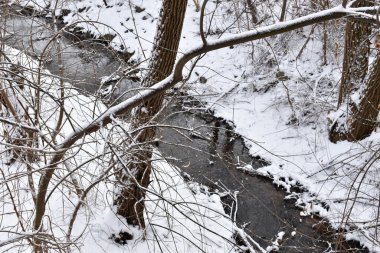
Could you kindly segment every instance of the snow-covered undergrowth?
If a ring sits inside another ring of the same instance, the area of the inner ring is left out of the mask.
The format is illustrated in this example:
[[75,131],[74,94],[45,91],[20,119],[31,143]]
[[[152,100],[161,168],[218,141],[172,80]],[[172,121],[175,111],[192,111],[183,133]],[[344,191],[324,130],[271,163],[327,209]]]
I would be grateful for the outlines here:
[[[93,220],[87,223],[83,221],[83,227],[88,235],[83,238],[79,252],[229,252],[237,250],[233,237],[234,232],[237,228],[224,213],[220,198],[217,194],[210,194],[206,191],[199,191],[199,186],[185,183],[178,169],[168,163],[156,153],[154,157],[155,161],[153,165],[154,171],[146,199],[146,215],[147,227],[144,231],[128,226],[122,218],[115,215],[114,211],[109,205],[101,209],[93,216]],[[133,239],[126,241],[125,245],[116,244],[111,237],[119,237],[122,232],[133,234]],[[98,209],[93,206],[91,209]]]
[[[115,178],[107,146],[118,131],[111,126],[88,136],[69,151],[63,164],[59,164],[55,171],[49,188],[44,219],[44,228],[38,234],[46,243],[51,251],[81,252],[231,252],[241,248],[235,244],[234,235],[236,231],[242,233],[225,213],[219,196],[208,192],[206,187],[202,192],[197,184],[185,182],[178,169],[168,163],[156,152],[154,156],[152,179],[146,199],[146,219],[148,225],[144,231],[127,225],[125,219],[117,215],[113,202],[115,198]],[[9,63],[15,64],[20,69],[19,80],[13,76],[5,76],[10,83],[5,88],[20,117],[20,121],[13,116],[8,109],[1,119],[11,120],[13,124],[2,124],[3,130],[11,134],[11,138],[1,137],[1,174],[0,187],[1,191],[0,247],[2,252],[31,252],[31,240],[37,233],[33,229],[33,220],[35,208],[33,198],[38,190],[38,182],[43,174],[50,156],[54,153],[53,146],[63,140],[69,133],[100,116],[107,108],[95,97],[81,95],[69,83],[61,83],[59,78],[38,67],[38,62],[19,51],[5,46]],[[23,128],[19,126],[35,129],[39,142],[38,148],[32,149],[39,157],[30,161],[20,150],[18,158],[10,148],[19,145],[8,141],[19,137],[16,133],[21,133]],[[32,128],[28,117],[34,117],[35,110],[28,109],[29,115],[25,115],[23,106],[35,105],[36,90],[40,90],[40,99],[39,128]],[[60,112],[64,112],[61,125],[57,128]]]
[[[380,252],[377,230],[379,213],[379,180],[377,176],[379,168],[378,154],[380,134],[375,132],[365,140],[356,143],[342,142],[335,144],[328,141],[328,124],[327,117],[336,107],[337,89],[339,85],[343,48],[342,32],[344,23],[340,22],[330,22],[327,26],[329,30],[327,37],[323,36],[324,25],[313,26],[264,40],[223,49],[209,53],[198,62],[189,83],[188,93],[206,103],[206,107],[213,111],[215,115],[232,122],[236,132],[242,135],[253,156],[259,156],[268,161],[270,165],[259,169],[255,172],[273,177],[274,183],[282,186],[290,193],[291,187],[300,184],[307,192],[301,194],[291,193],[298,198],[297,203],[304,208],[302,215],[316,212],[329,220],[333,227],[338,228],[343,226],[347,229],[346,238],[358,240],[374,252]],[[111,43],[118,49],[122,42],[128,51],[135,52],[134,59],[141,60],[149,57],[151,45],[154,37],[154,27],[158,17],[160,1],[156,0],[147,1],[139,0],[123,1],[109,0],[106,7],[103,0],[71,1],[59,5],[71,11],[63,20],[69,24],[79,21],[95,20],[112,27],[118,34]],[[204,26],[213,39],[227,34],[256,28],[251,22],[249,11],[237,16],[244,7],[239,1],[218,1],[217,7],[212,1],[208,4]],[[199,29],[199,13],[195,11],[195,7],[190,0],[180,46],[181,52],[200,42]],[[277,22],[280,11],[279,1],[267,5],[261,2],[257,6],[260,26]],[[289,5],[286,19],[302,15],[300,6],[309,6],[309,1],[297,1],[298,5]],[[110,33],[109,29],[88,27],[83,24],[77,24],[98,36]],[[38,1],[37,6],[44,8],[48,5],[43,1]],[[21,1],[21,3],[36,5],[35,1]],[[324,54],[323,38],[326,39],[327,50]],[[327,203],[328,208],[322,207],[321,202]],[[249,164],[244,169],[252,170]]]

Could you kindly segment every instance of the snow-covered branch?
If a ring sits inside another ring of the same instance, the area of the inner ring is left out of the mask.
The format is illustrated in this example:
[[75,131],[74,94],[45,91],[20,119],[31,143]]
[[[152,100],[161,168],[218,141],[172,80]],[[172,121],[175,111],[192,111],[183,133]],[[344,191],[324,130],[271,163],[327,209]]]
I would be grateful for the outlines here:
[[41,225],[42,218],[45,212],[45,199],[48,187],[56,166],[62,159],[66,151],[81,138],[97,131],[111,122],[112,116],[121,116],[142,103],[164,92],[179,82],[183,80],[183,69],[187,63],[197,56],[204,54],[208,52],[238,44],[261,39],[291,31],[299,28],[318,23],[353,15],[358,16],[367,17],[368,13],[376,12],[380,7],[354,8],[345,8],[341,5],[336,7],[284,22],[280,22],[272,25],[266,26],[250,31],[234,35],[227,36],[223,38],[215,40],[208,40],[206,44],[201,42],[196,46],[180,56],[171,75],[162,81],[128,99],[121,103],[108,109],[99,117],[90,123],[74,131],[61,143],[56,146],[57,153],[54,154],[50,161],[46,171],[42,177],[38,188],[37,201],[37,208],[34,223],[34,229],[38,230]]

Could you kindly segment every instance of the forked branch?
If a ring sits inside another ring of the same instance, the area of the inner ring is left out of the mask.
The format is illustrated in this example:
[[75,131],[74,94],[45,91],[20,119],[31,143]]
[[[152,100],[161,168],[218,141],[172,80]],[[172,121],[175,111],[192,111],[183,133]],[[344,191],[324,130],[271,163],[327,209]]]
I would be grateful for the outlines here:
[[97,131],[112,122],[111,118],[114,116],[121,116],[140,104],[161,94],[179,82],[183,80],[182,72],[186,64],[197,56],[204,54],[208,52],[238,44],[261,39],[291,31],[299,28],[318,23],[341,18],[347,16],[355,16],[368,18],[370,13],[376,13],[380,7],[344,8],[342,5],[337,7],[291,20],[263,27],[250,31],[230,36],[220,39],[207,41],[207,44],[202,43],[184,53],[178,60],[171,75],[160,82],[117,105],[109,108],[99,117],[88,124],[74,131],[60,144],[55,147],[59,152],[55,153],[46,167],[45,172],[40,181],[38,189],[36,210],[34,224],[34,229],[37,230],[41,227],[41,223],[45,212],[45,199],[50,181],[57,165],[61,162],[66,151],[80,139]]

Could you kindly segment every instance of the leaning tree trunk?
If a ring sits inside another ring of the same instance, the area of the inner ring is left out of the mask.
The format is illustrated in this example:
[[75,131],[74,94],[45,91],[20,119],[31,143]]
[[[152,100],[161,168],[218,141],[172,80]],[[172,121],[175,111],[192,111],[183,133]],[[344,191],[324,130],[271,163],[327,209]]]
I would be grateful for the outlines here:
[[[149,87],[169,76],[173,69],[177,53],[182,30],[183,22],[187,5],[187,0],[164,0],[161,9],[159,22],[157,27],[157,31],[147,74],[143,82],[143,87]],[[130,181],[133,183],[122,190],[118,199],[118,208],[117,213],[126,218],[129,224],[145,227],[143,216],[145,192],[144,188],[148,187],[151,171],[151,164],[152,150],[149,143],[155,138],[155,127],[150,127],[140,131],[137,135],[137,141],[141,144],[138,151],[134,152],[131,156],[129,163],[129,170],[136,172],[134,174],[136,181]],[[152,118],[160,109],[163,101],[164,94],[161,94],[146,102],[135,110],[132,117],[133,121],[132,126],[135,128],[147,124],[153,125]]]
[[[367,76],[370,45],[371,25],[369,22],[361,21],[348,18],[346,26],[345,42],[343,68],[341,82],[338,99],[338,109],[337,107],[339,117],[344,120],[332,119],[333,123],[330,129],[330,140],[334,142],[342,140],[347,140],[347,134],[348,130],[347,127],[349,124],[348,120],[353,101],[351,101],[351,95],[360,88],[361,84],[363,84],[365,77]],[[353,4],[353,7],[373,6],[373,2],[366,0],[359,0]]]
[[354,103],[350,106],[351,114],[348,118],[348,128],[345,134],[345,138],[349,141],[355,141],[360,140],[370,135],[376,127],[378,123],[377,120],[380,108],[380,52],[379,52],[373,65],[372,66],[371,72],[363,90],[361,93],[360,101],[358,105],[354,104]]

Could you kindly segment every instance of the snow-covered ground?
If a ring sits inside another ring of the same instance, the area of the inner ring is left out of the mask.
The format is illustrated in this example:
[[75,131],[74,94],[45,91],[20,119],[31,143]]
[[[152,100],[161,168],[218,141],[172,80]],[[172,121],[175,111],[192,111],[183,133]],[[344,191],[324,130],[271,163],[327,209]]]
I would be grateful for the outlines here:
[[[219,195],[208,192],[208,188],[192,182],[185,182],[179,169],[171,165],[156,151],[153,157],[154,171],[145,202],[146,210],[145,217],[149,225],[144,231],[127,225],[124,219],[117,215],[113,204],[115,187],[111,164],[108,159],[107,142],[112,142],[113,136],[118,134],[114,128],[104,129],[85,138],[82,143],[68,153],[68,159],[64,164],[65,168],[58,168],[50,185],[44,222],[46,237],[55,236],[50,246],[52,251],[66,250],[68,252],[231,252],[243,248],[235,244],[234,233],[245,234],[225,213]],[[56,137],[58,143],[64,139],[68,133],[99,116],[107,108],[95,97],[80,95],[69,83],[60,84],[59,78],[38,67],[38,63],[18,50],[6,47],[7,56],[11,62],[16,63],[26,68],[23,73],[24,81],[28,88],[16,91],[15,96],[20,96],[19,100],[15,99],[12,103],[22,105],[31,104],[34,97],[34,84],[39,83],[39,87],[43,93],[41,103],[41,119],[44,123],[40,128],[39,134],[48,141],[58,121],[60,104],[57,102],[61,96],[60,88],[64,87],[65,95],[64,110],[70,117],[65,116],[59,133]],[[31,252],[30,245],[24,240],[17,240],[21,237],[25,239],[33,236],[32,222],[34,206],[32,198],[34,194],[30,189],[30,179],[25,172],[29,170],[24,162],[16,161],[10,162],[10,154],[6,147],[10,144],[3,140],[1,147],[2,156],[1,167],[1,191],[2,211],[0,225],[0,246],[2,252]],[[47,165],[45,161],[53,151],[42,141],[44,159],[32,164],[34,185],[38,181]],[[75,187],[66,180],[69,176],[75,176],[79,188],[88,192],[85,200],[80,199]],[[133,235],[132,239],[125,241],[126,245],[116,244],[115,240],[123,241],[128,234]],[[73,243],[70,249],[65,248],[65,243]],[[6,129],[10,132],[16,128],[11,125]],[[74,209],[81,205],[77,215]],[[42,76],[38,83],[38,75]]]
[[[335,144],[328,141],[328,116],[336,107],[336,99],[341,73],[342,51],[342,24],[336,22],[329,25],[335,35],[328,38],[327,65],[323,60],[322,26],[308,27],[269,39],[223,49],[209,53],[198,62],[193,74],[185,88],[189,94],[207,103],[206,107],[216,115],[230,121],[235,127],[235,131],[243,136],[251,154],[267,160],[271,165],[256,170],[258,173],[272,177],[274,183],[282,186],[293,196],[298,198],[297,203],[304,208],[302,214],[318,213],[323,217],[328,218],[333,227],[338,228],[348,223],[347,239],[356,239],[374,252],[380,252],[380,244],[377,233],[380,194],[378,174],[379,165],[378,156],[380,133],[374,132],[370,137],[356,143],[342,142]],[[77,23],[77,27],[81,27],[90,31],[97,36],[108,34],[116,35],[111,44],[116,48],[136,53],[132,56],[136,60],[148,59],[155,32],[155,28],[161,0],[139,0],[123,1],[109,0],[106,7],[102,0],[59,2],[58,9],[63,8],[71,11],[63,20],[69,24],[81,21],[96,21],[103,24]],[[204,26],[208,28],[212,17],[211,38],[255,28],[249,25],[249,18],[245,14],[236,20],[233,13],[243,7],[236,1],[227,1],[218,4],[216,9],[214,2],[209,2]],[[196,13],[194,3],[190,0],[180,45],[180,53],[200,43],[199,30],[199,12]],[[263,20],[261,26],[275,22],[279,7],[273,4],[267,10],[264,4],[260,4],[258,9],[272,14]],[[212,204],[216,196],[201,195],[198,199],[205,205],[211,205],[212,209],[222,213],[219,200]],[[95,222],[121,224],[109,209],[102,219]],[[308,191],[304,193],[292,193],[291,187],[300,184]],[[216,249],[206,243],[213,251],[217,252],[232,249],[224,244],[215,243],[221,247]],[[298,14],[294,6],[289,6],[288,18]],[[220,226],[231,227],[231,223],[223,220]],[[38,1],[37,5],[43,8],[48,4],[43,1]],[[37,4],[32,2],[23,0],[21,4]],[[173,239],[167,239],[168,247],[175,247],[170,243]],[[96,245],[84,243],[84,248]],[[177,236],[172,233],[163,238]],[[252,170],[249,164],[244,169]],[[160,230],[161,236],[165,235],[165,231]],[[184,249],[176,249],[180,251],[191,252]],[[195,247],[191,242],[187,247]],[[187,189],[183,194],[190,194]]]

